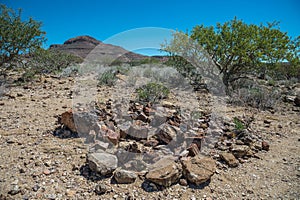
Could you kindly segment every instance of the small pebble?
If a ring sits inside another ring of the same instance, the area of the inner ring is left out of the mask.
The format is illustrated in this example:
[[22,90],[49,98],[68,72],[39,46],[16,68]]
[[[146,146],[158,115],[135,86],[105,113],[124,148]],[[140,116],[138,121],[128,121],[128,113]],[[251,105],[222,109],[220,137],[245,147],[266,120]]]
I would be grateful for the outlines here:
[[95,189],[95,193],[99,195],[101,195],[107,192],[108,188],[107,189],[106,185],[99,183],[101,184],[96,185]]

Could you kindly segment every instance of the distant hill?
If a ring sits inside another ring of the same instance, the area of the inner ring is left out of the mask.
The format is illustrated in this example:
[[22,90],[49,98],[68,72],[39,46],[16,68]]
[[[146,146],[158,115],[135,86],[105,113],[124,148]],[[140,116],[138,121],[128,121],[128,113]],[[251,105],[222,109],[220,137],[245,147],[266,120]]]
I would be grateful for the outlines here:
[[92,37],[88,36],[80,36],[73,38],[69,39],[62,44],[56,44],[50,45],[50,49],[53,49],[76,55],[84,59],[88,59],[94,57],[109,56],[115,58],[123,62],[130,62],[149,58],[151,57],[131,52],[119,46],[112,45],[110,44],[106,44]]

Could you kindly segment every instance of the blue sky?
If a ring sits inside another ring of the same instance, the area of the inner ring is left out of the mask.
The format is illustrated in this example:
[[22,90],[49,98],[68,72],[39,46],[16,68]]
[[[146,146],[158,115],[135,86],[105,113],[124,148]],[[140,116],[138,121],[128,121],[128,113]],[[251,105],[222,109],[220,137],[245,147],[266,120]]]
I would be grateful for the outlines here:
[[[126,40],[122,35],[114,41],[112,36],[135,28],[152,27],[165,28],[165,30],[175,30],[190,31],[196,25],[203,24],[207,26],[214,25],[218,22],[223,22],[231,20],[235,16],[247,23],[253,23],[257,24],[275,21],[280,21],[280,27],[282,31],[286,32],[293,37],[300,35],[300,1],[296,0],[275,0],[271,1],[255,0],[248,1],[236,0],[216,1],[186,0],[182,1],[172,0],[129,0],[125,1],[117,0],[73,0],[71,1],[65,0],[0,0],[0,2],[15,9],[22,8],[24,18],[32,17],[36,20],[44,22],[42,28],[47,34],[46,36],[48,40],[45,46],[46,48],[51,44],[60,44],[70,38],[81,35],[89,35],[102,41],[106,41],[120,45]],[[162,44],[163,37],[158,37],[157,42]],[[150,32],[143,36],[139,35],[139,37],[146,37],[154,33]]]

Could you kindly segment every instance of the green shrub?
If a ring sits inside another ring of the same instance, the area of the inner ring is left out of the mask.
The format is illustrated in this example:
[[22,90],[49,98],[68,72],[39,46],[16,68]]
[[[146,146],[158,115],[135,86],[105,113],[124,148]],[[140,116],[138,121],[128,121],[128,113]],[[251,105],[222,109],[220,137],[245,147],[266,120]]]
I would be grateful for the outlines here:
[[115,85],[115,84],[117,80],[116,74],[115,70],[111,69],[107,70],[100,75],[99,76],[98,81],[98,85],[104,85],[108,86],[112,87],[111,86]]
[[237,118],[234,118],[235,130],[240,131],[244,130],[245,128],[245,126],[243,122]]
[[166,98],[169,94],[170,92],[169,88],[168,88],[162,84],[158,83],[151,82],[137,89],[137,96],[139,101],[146,102],[154,103],[161,99],[162,99]]

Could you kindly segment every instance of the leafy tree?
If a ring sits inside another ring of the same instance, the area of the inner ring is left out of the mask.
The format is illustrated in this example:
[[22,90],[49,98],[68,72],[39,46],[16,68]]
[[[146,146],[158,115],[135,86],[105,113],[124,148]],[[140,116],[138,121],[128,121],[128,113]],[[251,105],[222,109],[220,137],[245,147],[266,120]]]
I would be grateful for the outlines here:
[[36,21],[31,18],[26,21],[22,21],[21,16],[21,12],[20,8],[17,12],[9,8],[4,5],[0,5],[0,67],[0,72],[5,73],[6,69],[11,67],[17,63],[22,63],[21,60],[20,54],[25,54],[33,52],[42,45],[45,41],[45,32],[41,31],[41,23]]
[[[293,41],[288,35],[279,29],[279,23],[276,22],[265,25],[261,24],[262,25],[247,24],[236,18],[234,19],[223,24],[218,23],[215,27],[213,26],[206,27],[203,25],[199,25],[194,27],[190,35],[179,32],[174,33],[173,38],[170,44],[163,45],[163,49],[174,55],[188,56],[192,62],[195,63],[194,59],[202,58],[202,60],[211,60],[222,75],[222,80],[227,89],[230,87],[233,82],[239,79],[244,78],[250,73],[255,73],[260,72],[265,73],[269,70],[272,70],[276,64],[286,61],[293,63],[299,63],[299,38]],[[195,45],[187,45],[187,38],[184,38],[183,35],[197,42],[200,47],[194,48]],[[206,51],[208,55],[204,56]]]

